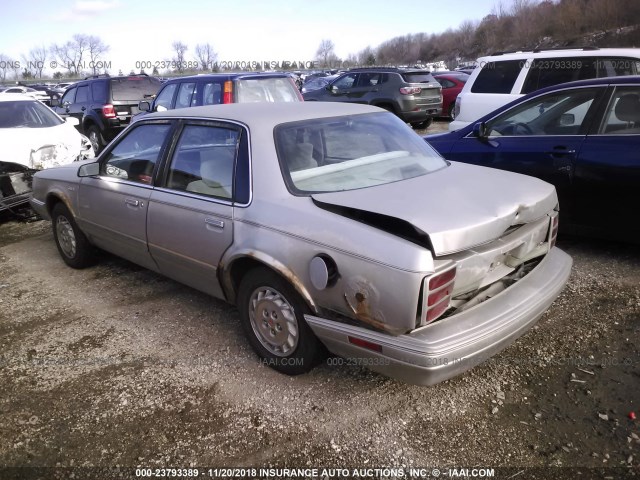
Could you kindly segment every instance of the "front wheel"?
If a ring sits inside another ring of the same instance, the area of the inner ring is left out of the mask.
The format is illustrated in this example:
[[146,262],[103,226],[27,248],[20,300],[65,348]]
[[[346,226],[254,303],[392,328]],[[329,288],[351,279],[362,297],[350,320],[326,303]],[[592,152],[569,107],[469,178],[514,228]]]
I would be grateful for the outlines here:
[[310,309],[295,290],[285,281],[272,271],[265,268],[257,268],[248,273],[241,282],[238,294],[238,307],[244,332],[252,347],[264,363],[278,371],[290,375],[296,375],[308,372],[316,366],[323,357],[324,348],[305,321],[304,314],[310,313]]
[[95,250],[84,234],[77,225],[73,216],[67,207],[62,203],[57,203],[52,210],[52,224],[55,243],[62,258],[66,264],[73,268],[80,269],[92,265],[95,261]]

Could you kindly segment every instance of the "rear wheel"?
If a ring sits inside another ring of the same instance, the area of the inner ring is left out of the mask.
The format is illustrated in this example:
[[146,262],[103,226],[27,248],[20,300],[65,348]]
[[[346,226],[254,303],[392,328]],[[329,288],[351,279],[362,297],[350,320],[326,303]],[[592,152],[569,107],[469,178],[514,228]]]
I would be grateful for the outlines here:
[[91,125],[87,131],[87,135],[91,143],[95,155],[99,154],[104,147],[105,143],[103,138],[99,130],[95,125]]
[[296,375],[308,372],[315,367],[324,356],[324,348],[304,319],[304,313],[311,313],[309,308],[299,295],[286,281],[269,269],[260,267],[250,271],[242,280],[239,289],[237,302],[243,328],[249,342],[254,350],[265,363],[276,370],[289,375]]
[[73,216],[67,207],[62,203],[57,203],[52,210],[52,224],[54,237],[59,253],[66,264],[73,268],[80,269],[92,265],[95,261],[95,250],[84,234],[77,225]]

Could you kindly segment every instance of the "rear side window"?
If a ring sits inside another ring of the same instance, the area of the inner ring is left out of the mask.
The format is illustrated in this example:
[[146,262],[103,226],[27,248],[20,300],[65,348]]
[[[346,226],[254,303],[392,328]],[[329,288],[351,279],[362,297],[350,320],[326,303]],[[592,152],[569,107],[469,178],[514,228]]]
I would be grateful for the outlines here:
[[76,103],[86,103],[88,100],[89,87],[87,85],[83,85],[83,86],[78,87],[76,95]]
[[222,103],[222,87],[220,83],[205,83],[203,90],[203,99],[202,101],[203,105],[213,105]]
[[114,78],[111,81],[112,96],[114,101],[137,101],[150,98],[156,95],[161,85],[160,81],[153,77],[139,76],[132,77]]
[[476,93],[492,93],[507,94],[511,92],[515,82],[521,70],[522,64],[522,60],[510,60],[512,61],[489,62],[484,65],[472,86],[471,92]]
[[597,74],[597,64],[596,59],[587,57],[568,57],[564,58],[547,58],[534,60],[530,67],[528,75],[523,87],[523,93],[529,93],[542,88],[568,82],[584,79],[596,78]]
[[91,82],[91,95],[94,102],[101,103],[108,103],[107,96],[107,82],[103,81]]
[[242,79],[237,82],[237,101],[241,103],[250,102],[292,102],[299,101],[298,91],[291,80],[287,77],[278,78]]

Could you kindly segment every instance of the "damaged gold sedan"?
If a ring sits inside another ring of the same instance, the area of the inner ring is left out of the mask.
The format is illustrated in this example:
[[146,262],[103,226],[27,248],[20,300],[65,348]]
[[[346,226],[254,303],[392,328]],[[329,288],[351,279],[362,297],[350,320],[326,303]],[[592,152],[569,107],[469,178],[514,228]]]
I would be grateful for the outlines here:
[[310,371],[328,352],[352,359],[374,370],[411,383],[432,384],[461,373],[506,347],[535,323],[561,291],[569,276],[572,260],[554,245],[558,228],[558,205],[555,187],[532,177],[470,165],[447,162],[396,116],[371,106],[312,102],[295,104],[241,104],[192,108],[152,114],[128,128],[101,155],[97,162],[46,170],[35,174],[32,205],[43,217],[52,219],[54,236],[65,263],[78,269],[90,265],[98,247],[239,306],[240,322],[252,347],[265,363],[282,372],[293,375]]

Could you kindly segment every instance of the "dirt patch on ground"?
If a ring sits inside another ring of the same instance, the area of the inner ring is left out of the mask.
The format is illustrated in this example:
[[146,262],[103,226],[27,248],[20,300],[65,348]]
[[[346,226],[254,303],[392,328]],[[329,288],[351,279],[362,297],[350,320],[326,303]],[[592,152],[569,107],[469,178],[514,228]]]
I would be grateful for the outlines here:
[[323,364],[308,375],[287,378],[260,364],[243,337],[235,308],[107,254],[94,268],[78,271],[67,268],[58,256],[47,222],[0,224],[0,432],[0,466],[77,467],[165,467],[218,466],[371,468],[388,467],[510,467],[509,476],[529,467],[521,478],[575,478],[577,468],[587,468],[579,478],[629,478],[638,468],[640,447],[638,421],[628,418],[631,411],[640,416],[640,248],[564,238],[560,244],[576,261],[569,285],[536,327],[499,355],[462,376],[430,388],[405,385],[360,368]]

